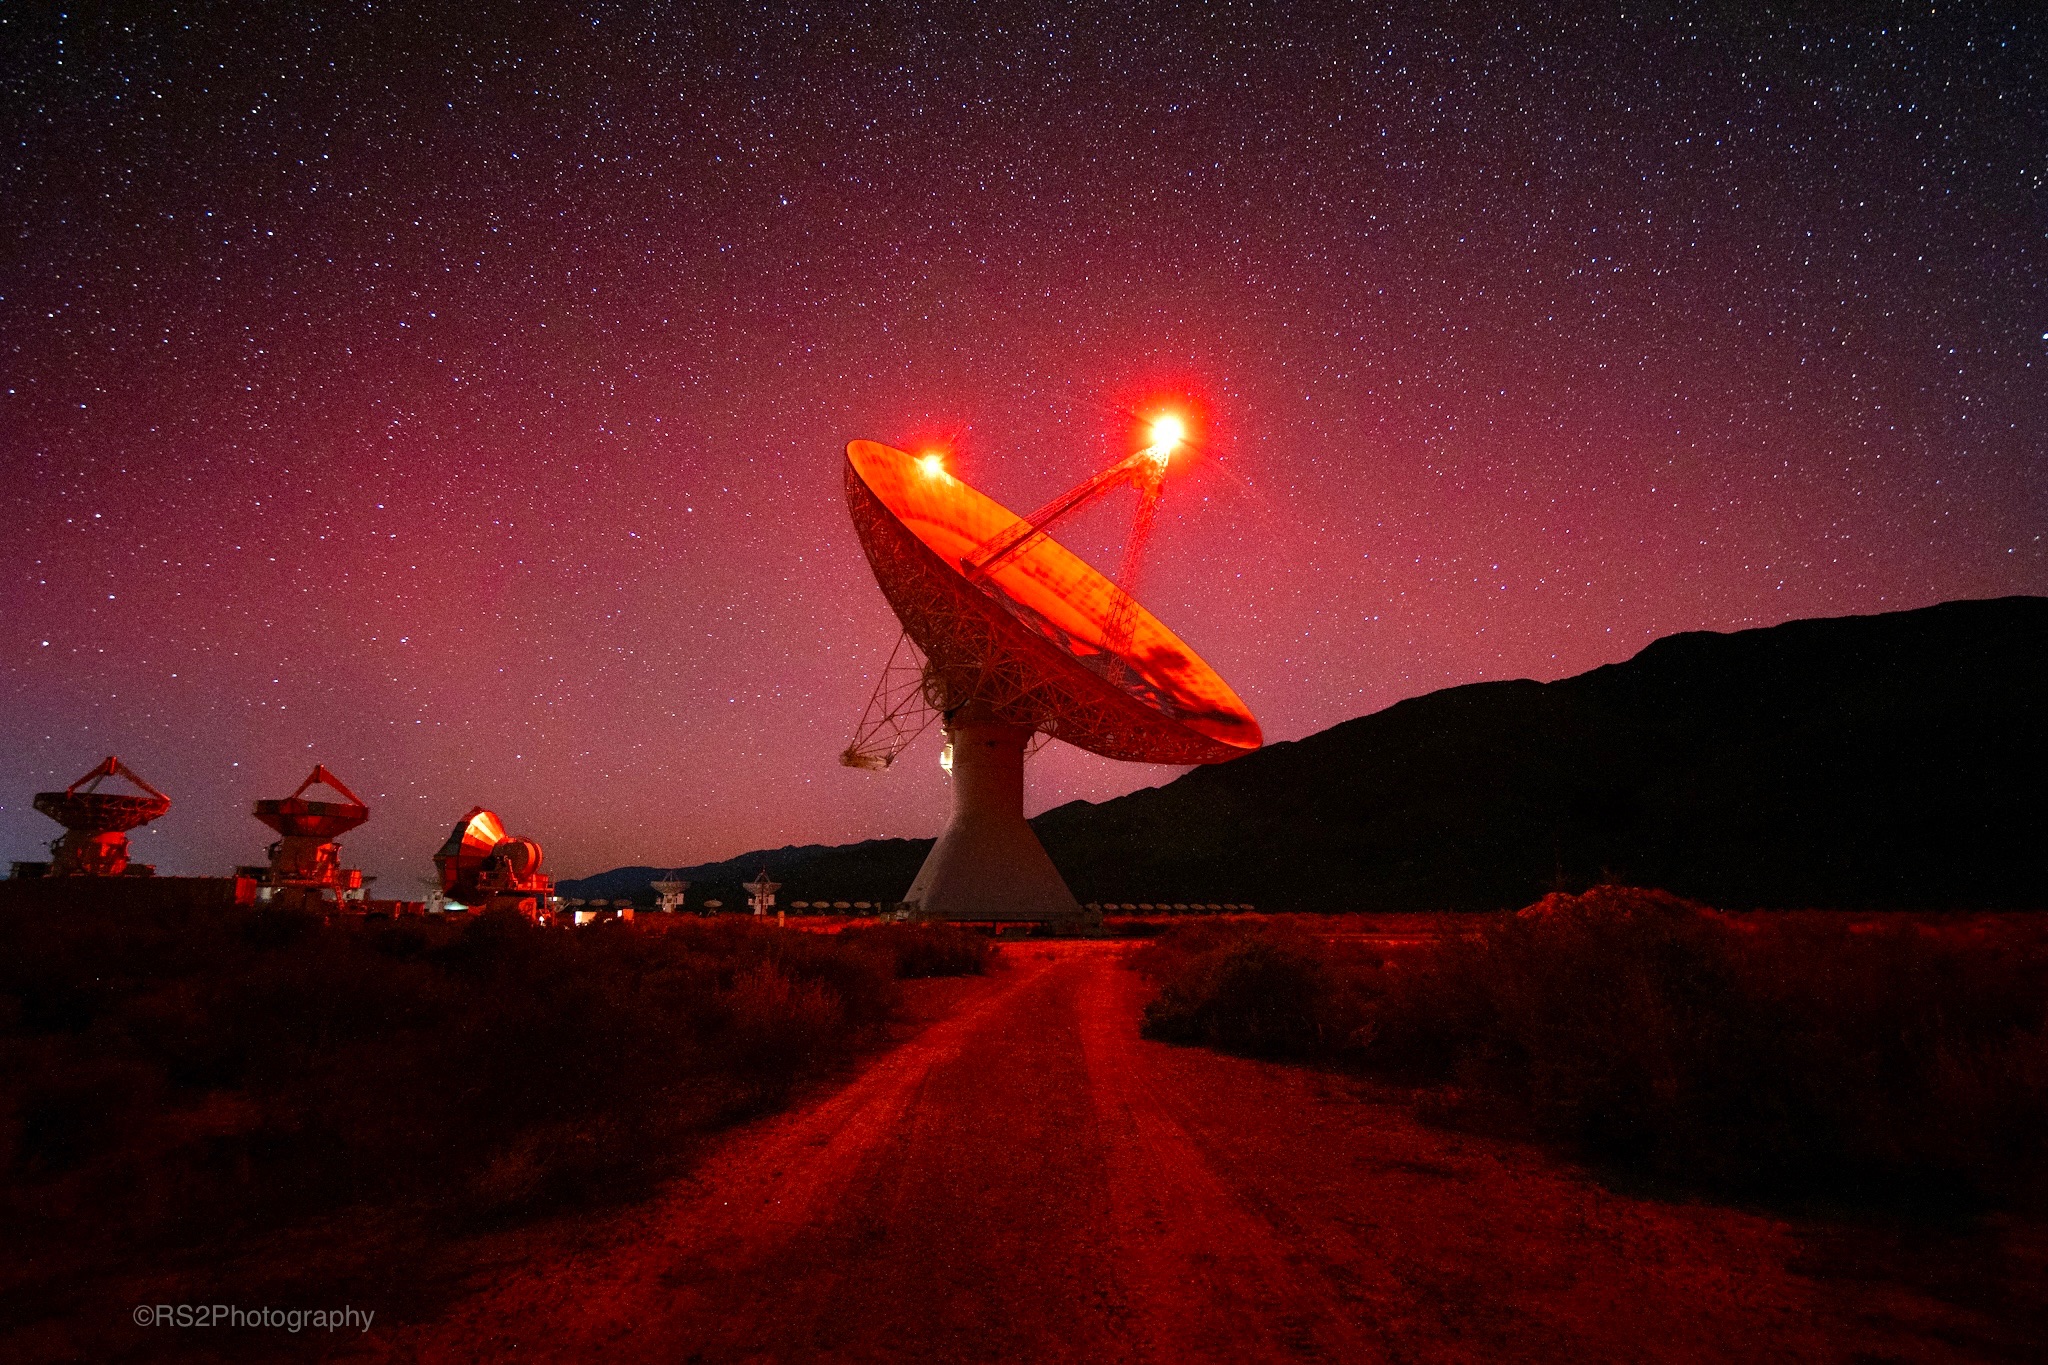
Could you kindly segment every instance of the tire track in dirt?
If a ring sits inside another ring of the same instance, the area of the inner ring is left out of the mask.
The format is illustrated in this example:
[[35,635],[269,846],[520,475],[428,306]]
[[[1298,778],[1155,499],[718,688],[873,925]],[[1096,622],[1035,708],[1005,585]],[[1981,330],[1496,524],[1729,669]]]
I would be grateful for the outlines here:
[[[1320,1332],[1293,1343],[1297,1355],[1408,1360],[1645,1359],[1682,1340],[1686,1359],[1793,1357],[1770,1343],[1811,1342],[1812,1295],[1780,1268],[1795,1244],[1764,1221],[1726,1210],[1689,1208],[1666,1219],[1663,1207],[1615,1196],[1537,1155],[1428,1130],[1391,1107],[1358,1102],[1338,1077],[1142,1041],[1138,1034],[1142,984],[1119,972],[1098,977],[1089,1013],[1099,1049],[1136,1082],[1126,1087],[1126,1102],[1152,1110],[1143,1120],[1235,1207],[1217,1226],[1237,1229],[1232,1242],[1263,1244],[1265,1268],[1278,1256],[1285,1275],[1263,1274],[1256,1293],[1276,1327],[1307,1313]],[[1211,1249],[1222,1239],[1203,1229],[1180,1233]],[[1332,1320],[1349,1325],[1361,1344],[1344,1348]],[[1715,1281],[1732,1282],[1737,1293],[1717,1292]]]
[[1156,1074],[1137,1031],[1138,1020],[1125,974],[1098,971],[1087,977],[1081,997],[1082,1037],[1092,1092],[1108,1136],[1116,1245],[1115,1267],[1131,1302],[1141,1306],[1131,1323],[1133,1354],[1144,1360],[1373,1360],[1385,1356],[1375,1333],[1370,1342],[1313,1261],[1249,1209],[1169,1113]]
[[[695,1359],[750,1358],[748,1311],[785,1318],[783,1294],[759,1292],[787,1278],[774,1264],[791,1242],[826,1222],[862,1169],[892,1165],[870,1159],[878,1146],[897,1148],[916,1126],[918,1100],[933,1065],[960,1054],[963,1044],[1032,990],[1053,963],[1022,957],[992,983],[991,992],[874,1061],[849,1085],[812,1106],[747,1125],[669,1193],[599,1232],[590,1245],[548,1248],[557,1258],[528,1266],[468,1299],[439,1321],[363,1343],[373,1359],[496,1362],[511,1353],[538,1359],[636,1358]],[[731,1354],[715,1349],[720,1341],[736,1343]],[[827,1287],[814,1279],[809,1293]]]

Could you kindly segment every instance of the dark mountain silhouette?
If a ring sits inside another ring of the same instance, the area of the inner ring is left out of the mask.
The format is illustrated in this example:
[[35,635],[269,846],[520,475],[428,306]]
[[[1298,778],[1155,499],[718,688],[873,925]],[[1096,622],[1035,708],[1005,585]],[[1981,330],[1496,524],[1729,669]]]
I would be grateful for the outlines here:
[[[700,908],[707,899],[720,899],[727,910],[743,907],[748,896],[742,885],[764,869],[785,885],[777,900],[785,907],[791,900],[830,899],[892,901],[901,898],[935,840],[881,839],[840,846],[804,845],[752,852],[730,860],[679,869],[678,876],[690,882],[686,905]],[[640,904],[650,904],[654,897],[649,884],[674,869],[632,865],[558,884],[562,895],[586,898],[631,898]]]
[[[1870,616],[1801,621],[1729,634],[1695,632],[1659,639],[1628,661],[1555,682],[1502,681],[1447,689],[1099,805],[1075,801],[1032,821],[1080,900],[1253,902],[1262,908],[1471,909],[1522,906],[1552,889],[1616,880],[1660,886],[1727,907],[2048,907],[2048,718],[2041,701],[2048,674],[2048,598],[2010,597]],[[894,899],[907,887],[930,841],[893,840],[756,853],[694,871],[707,883],[766,867],[787,884],[785,899]],[[648,869],[620,869],[575,885],[590,887],[646,883]]]

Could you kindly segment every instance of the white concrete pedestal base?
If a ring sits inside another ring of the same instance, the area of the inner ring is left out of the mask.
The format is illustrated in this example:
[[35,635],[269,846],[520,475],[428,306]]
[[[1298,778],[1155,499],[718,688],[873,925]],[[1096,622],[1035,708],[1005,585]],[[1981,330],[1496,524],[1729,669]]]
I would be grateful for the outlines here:
[[947,920],[1083,922],[1084,914],[1023,815],[1023,753],[1031,731],[1011,725],[956,722],[947,731],[952,747],[953,812],[951,820],[924,863],[905,898],[918,918]]

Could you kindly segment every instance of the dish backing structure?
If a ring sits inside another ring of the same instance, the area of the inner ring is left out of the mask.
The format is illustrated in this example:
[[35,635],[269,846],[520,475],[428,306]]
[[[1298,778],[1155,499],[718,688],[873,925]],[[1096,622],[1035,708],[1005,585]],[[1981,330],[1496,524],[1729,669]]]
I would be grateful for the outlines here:
[[[51,844],[52,860],[47,864],[16,864],[16,877],[28,868],[32,875],[63,877],[105,877],[152,874],[155,868],[130,862],[127,832],[162,817],[171,807],[171,799],[142,778],[112,754],[62,791],[36,793],[32,806],[63,826],[67,833]],[[100,782],[118,777],[133,785],[135,792],[101,791]]]
[[921,660],[904,661],[900,642],[853,745],[841,757],[850,766],[884,769],[923,726],[905,723],[908,714],[942,717],[951,755],[953,815],[904,898],[920,917],[972,921],[1079,921],[1083,912],[1023,816],[1023,759],[1034,734],[1042,733],[1107,757],[1140,763],[1201,764],[1228,761],[1262,745],[1258,721],[1219,674],[1121,587],[1050,537],[1048,525],[1080,505],[1120,486],[1139,488],[1141,525],[1155,508],[1171,442],[1156,444],[1110,467],[1024,518],[952,475],[938,456],[917,457],[877,442],[856,440],[846,448],[845,487],[852,519],[876,579]]

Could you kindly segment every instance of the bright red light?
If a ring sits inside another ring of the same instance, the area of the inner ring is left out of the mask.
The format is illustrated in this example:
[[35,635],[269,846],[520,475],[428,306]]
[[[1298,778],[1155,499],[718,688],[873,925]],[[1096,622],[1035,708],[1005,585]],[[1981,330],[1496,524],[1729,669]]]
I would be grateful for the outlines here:
[[1111,429],[1117,457],[1141,450],[1159,457],[1161,451],[1171,456],[1177,469],[1189,456],[1212,457],[1217,436],[1212,405],[1197,384],[1153,383],[1120,387],[1108,404],[1119,420]]
[[1156,418],[1150,427],[1151,448],[1163,456],[1171,454],[1186,438],[1186,426],[1180,417],[1173,413],[1166,413]]

